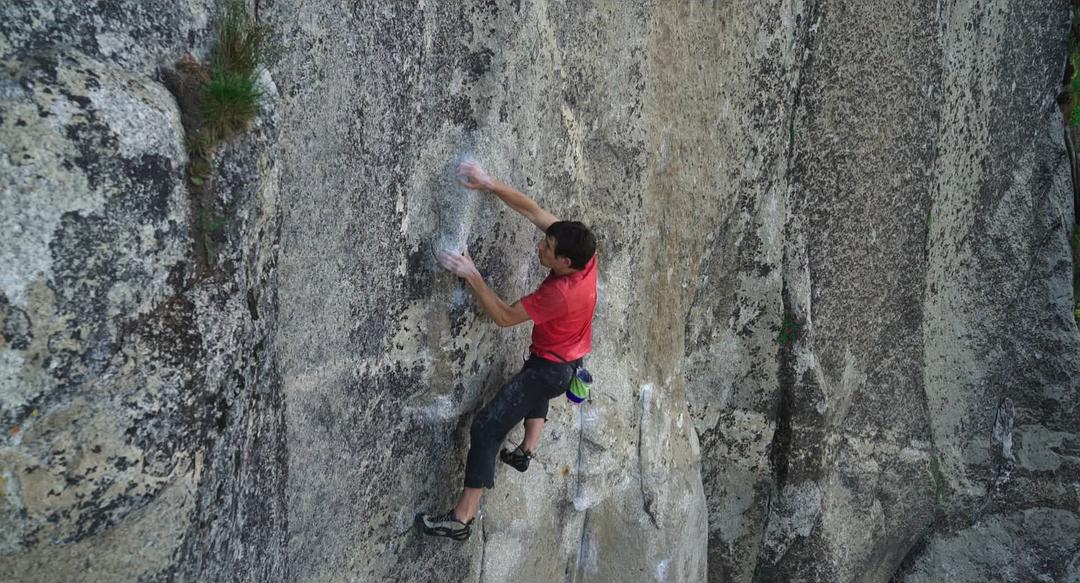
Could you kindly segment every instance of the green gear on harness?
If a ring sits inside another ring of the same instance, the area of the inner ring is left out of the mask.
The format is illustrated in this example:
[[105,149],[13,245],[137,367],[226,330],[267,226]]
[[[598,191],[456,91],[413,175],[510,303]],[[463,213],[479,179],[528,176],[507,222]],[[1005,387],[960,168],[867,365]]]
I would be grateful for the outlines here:
[[583,367],[577,367],[566,392],[566,396],[572,403],[580,403],[589,398],[590,392],[590,386],[593,381],[591,374]]

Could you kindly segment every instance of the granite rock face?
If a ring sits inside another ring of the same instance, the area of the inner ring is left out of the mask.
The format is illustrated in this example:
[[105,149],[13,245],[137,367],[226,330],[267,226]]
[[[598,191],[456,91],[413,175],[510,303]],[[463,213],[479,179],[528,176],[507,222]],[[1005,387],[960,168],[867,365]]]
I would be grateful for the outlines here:
[[[686,407],[681,370],[681,326],[670,320],[684,303],[668,290],[681,289],[692,248],[670,249],[662,213],[688,217],[695,208],[649,169],[650,114],[664,103],[648,89],[651,13],[643,7],[627,11],[571,5],[358,7],[344,16],[335,8],[276,3],[276,27],[288,42],[274,76],[291,103],[281,125],[282,194],[294,202],[284,215],[280,334],[293,340],[280,351],[289,433],[289,572],[294,578],[318,580],[429,580],[436,571],[454,580],[702,580],[705,570],[705,503],[698,471],[698,448]],[[447,509],[459,493],[471,415],[521,366],[528,327],[502,330],[478,313],[466,288],[432,260],[435,247],[468,248],[495,288],[511,301],[531,291],[544,276],[535,256],[539,232],[496,200],[455,186],[454,163],[466,154],[478,158],[496,175],[521,186],[559,216],[584,220],[602,234],[600,297],[590,367],[599,380],[594,402],[580,407],[555,399],[537,461],[526,475],[500,470],[471,541],[461,546],[419,539],[409,530],[416,511]],[[680,266],[677,276],[650,268],[657,260]]]
[[[0,410],[4,431],[0,452],[1,581],[108,581],[200,579],[232,580],[255,572],[273,580],[282,539],[285,452],[279,438],[282,409],[268,332],[276,309],[274,274],[278,234],[275,174],[266,143],[272,133],[272,111],[265,112],[254,135],[220,150],[213,190],[230,217],[214,236],[222,246],[217,270],[197,276],[191,234],[206,229],[207,219],[190,213],[183,130],[175,98],[155,78],[158,57],[205,52],[205,47],[184,45],[205,7],[129,5],[91,6],[55,3],[48,8],[24,3],[3,8],[0,83],[0,259],[0,327]],[[146,44],[114,52],[100,39],[121,37]]]
[[[765,310],[764,322],[744,315],[755,297],[742,291],[705,295],[701,315],[727,313],[729,323],[710,329],[691,317],[691,330],[710,340],[689,353],[705,363],[706,376],[689,392],[702,438],[704,480],[710,507],[710,580],[856,581],[955,580],[1068,580],[1076,577],[1078,469],[1072,451],[1077,432],[1076,327],[1070,313],[1072,197],[1057,105],[1068,11],[1064,3],[915,3],[900,13],[881,3],[808,2],[777,6],[796,23],[786,34],[796,65],[780,50],[768,51],[767,70],[788,71],[790,108],[773,108],[789,121],[782,243],[781,309]],[[780,344],[777,369],[761,371],[751,355],[767,324]],[[769,270],[749,264],[741,267],[730,252],[720,273],[738,273],[741,283]],[[1015,441],[1020,432],[1033,451],[1017,456]],[[760,36],[769,28],[760,22],[750,29]]]
[[[196,484],[182,471],[199,436],[201,406],[186,399],[185,391],[195,380],[200,349],[192,304],[177,293],[189,248],[183,169],[185,156],[173,99],[161,86],[73,52],[5,63],[2,171],[4,178],[2,255],[4,259],[3,306],[4,340],[2,414],[6,444],[2,451],[5,484],[4,555],[18,554],[15,563],[44,561],[75,548],[84,541],[123,537],[112,527],[121,523],[134,532],[153,515],[183,513],[184,499]],[[168,561],[177,538],[163,525],[160,545],[153,546],[145,568]],[[146,126],[161,128],[154,132],[139,131]]]
[[18,55],[76,51],[116,65],[129,73],[153,76],[160,66],[170,64],[182,53],[191,52],[201,57],[205,55],[216,3],[211,0],[187,0],[180,2],[165,0],[83,2],[79,0],[8,2],[3,8],[3,18],[0,22],[0,54],[5,58]]
[[[156,72],[187,53],[205,57],[216,8],[210,3],[25,3],[0,9],[0,182],[2,186],[0,414],[4,419],[0,559],[18,581],[755,581],[886,582],[1080,581],[1079,335],[1071,313],[1073,198],[1057,95],[1064,65],[1070,5],[1065,1],[916,2],[901,11],[886,2],[768,0],[754,3],[423,2],[417,5],[262,0],[248,7],[274,29],[272,59],[261,83],[270,98],[253,131],[218,152],[211,190],[226,219],[212,234],[220,250],[210,273],[195,273],[191,238],[208,227],[190,213],[179,112]],[[601,236],[600,295],[589,367],[598,379],[592,403],[554,401],[538,457],[525,475],[501,467],[468,543],[425,540],[411,528],[416,511],[447,509],[459,491],[472,416],[520,366],[529,328],[500,329],[483,316],[463,284],[434,264],[433,250],[468,248],[494,289],[513,302],[545,276],[534,255],[539,232],[493,198],[456,186],[454,165],[471,156],[561,217],[584,220]]]

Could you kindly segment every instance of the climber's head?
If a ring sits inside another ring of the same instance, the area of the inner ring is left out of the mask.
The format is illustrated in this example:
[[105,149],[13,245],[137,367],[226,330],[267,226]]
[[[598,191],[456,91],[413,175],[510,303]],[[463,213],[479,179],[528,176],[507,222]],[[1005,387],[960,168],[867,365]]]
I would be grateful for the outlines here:
[[575,221],[557,221],[547,228],[545,237],[538,246],[538,252],[541,264],[552,269],[560,268],[575,270],[583,269],[594,255],[596,248],[596,240],[594,235],[583,223]]

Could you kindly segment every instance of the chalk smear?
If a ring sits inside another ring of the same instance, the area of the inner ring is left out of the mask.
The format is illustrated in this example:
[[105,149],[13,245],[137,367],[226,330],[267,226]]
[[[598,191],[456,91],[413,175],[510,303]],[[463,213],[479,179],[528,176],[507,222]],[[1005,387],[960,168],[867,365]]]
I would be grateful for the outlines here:
[[437,189],[436,194],[439,198],[437,207],[438,223],[435,245],[435,251],[446,251],[460,253],[466,248],[479,205],[479,193],[462,185],[460,181],[461,177],[458,170],[462,163],[468,161],[477,162],[471,150],[448,160],[442,173],[445,189]]

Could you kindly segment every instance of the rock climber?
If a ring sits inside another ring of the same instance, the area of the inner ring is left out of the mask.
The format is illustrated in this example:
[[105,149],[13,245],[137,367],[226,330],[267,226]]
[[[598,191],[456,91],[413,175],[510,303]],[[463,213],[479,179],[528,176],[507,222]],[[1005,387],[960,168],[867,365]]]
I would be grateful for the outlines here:
[[[521,472],[526,471],[540,439],[546,419],[549,400],[563,394],[581,360],[591,350],[591,327],[596,301],[596,241],[592,232],[580,222],[559,220],[522,192],[489,176],[477,162],[467,161],[459,166],[460,183],[466,188],[491,192],[512,209],[531,221],[544,234],[538,245],[539,263],[551,271],[537,289],[513,304],[506,303],[486,283],[466,249],[462,253],[442,251],[435,256],[442,266],[468,283],[483,311],[502,327],[514,326],[531,320],[533,324],[529,357],[522,367],[476,415],[471,427],[463,490],[454,508],[445,514],[419,514],[416,519],[424,534],[460,540],[468,540],[484,489],[494,487],[496,451],[500,460]],[[499,448],[511,428],[522,420],[525,432],[522,442],[512,451]]]

